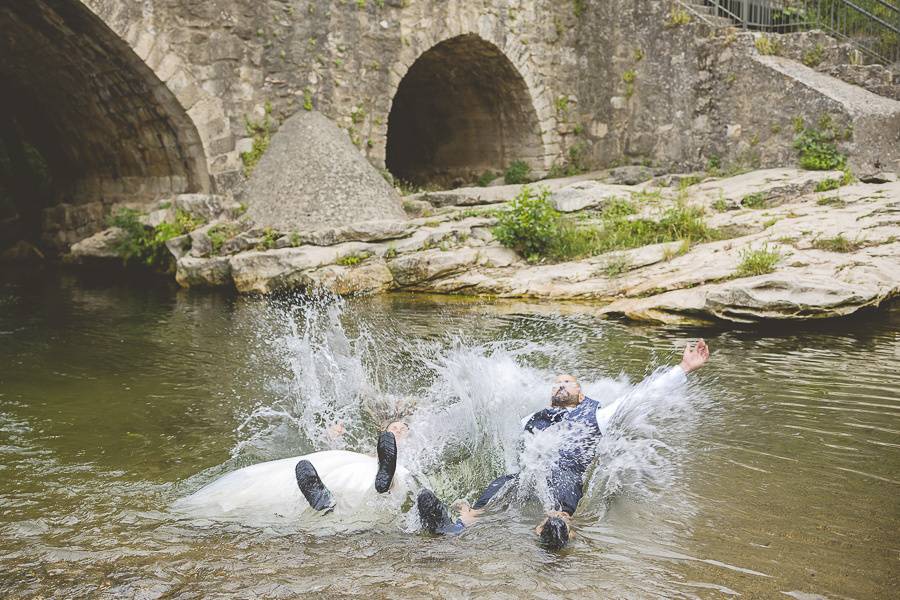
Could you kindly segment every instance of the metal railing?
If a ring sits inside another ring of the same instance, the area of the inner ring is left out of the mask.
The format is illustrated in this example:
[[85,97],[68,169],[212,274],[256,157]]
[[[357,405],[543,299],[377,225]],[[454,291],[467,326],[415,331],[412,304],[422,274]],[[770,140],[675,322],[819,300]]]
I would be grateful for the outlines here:
[[871,60],[884,64],[900,63],[900,5],[896,0],[705,0],[705,4],[714,8],[716,15],[730,18],[745,29],[785,33],[814,29],[821,29],[834,36],[849,41]]

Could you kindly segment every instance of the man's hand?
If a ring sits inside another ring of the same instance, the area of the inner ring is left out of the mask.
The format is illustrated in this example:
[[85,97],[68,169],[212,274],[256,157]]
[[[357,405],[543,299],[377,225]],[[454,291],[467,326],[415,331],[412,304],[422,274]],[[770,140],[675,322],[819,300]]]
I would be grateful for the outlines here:
[[703,366],[709,360],[709,348],[704,340],[700,339],[693,347],[689,342],[684,350],[683,359],[680,366],[687,374]]

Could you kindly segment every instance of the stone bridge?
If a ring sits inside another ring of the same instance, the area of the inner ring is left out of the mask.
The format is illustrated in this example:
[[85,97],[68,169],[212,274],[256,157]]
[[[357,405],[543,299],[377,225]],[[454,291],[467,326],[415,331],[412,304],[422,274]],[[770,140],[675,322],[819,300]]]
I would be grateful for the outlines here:
[[[710,23],[673,21],[671,2],[503,0],[0,0],[0,75],[4,83],[0,130],[12,178],[3,185],[14,206],[0,207],[0,218],[43,233],[50,244],[63,245],[92,231],[114,204],[143,202],[179,192],[237,191],[244,180],[241,153],[252,149],[251,129],[270,118],[273,125],[298,110],[317,108],[341,126],[371,163],[406,181],[448,184],[469,181],[485,170],[500,171],[514,161],[526,161],[537,174],[576,163],[581,169],[639,162],[667,168],[701,168],[710,160],[752,162],[754,166],[792,162],[790,121],[827,114],[866,136],[862,164],[896,152],[900,112],[880,96],[857,98],[854,90],[824,91],[831,82],[804,81],[802,76],[753,59],[753,46]],[[35,168],[15,167],[36,153],[48,183],[35,182]],[[880,121],[859,121],[874,110]]]

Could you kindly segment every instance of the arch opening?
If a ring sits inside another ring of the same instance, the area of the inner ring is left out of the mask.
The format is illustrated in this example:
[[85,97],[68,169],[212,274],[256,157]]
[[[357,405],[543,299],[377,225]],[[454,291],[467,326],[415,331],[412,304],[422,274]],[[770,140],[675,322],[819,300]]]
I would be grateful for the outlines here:
[[208,191],[211,185],[202,144],[195,126],[171,91],[116,33],[78,0],[35,0],[2,4],[0,12],[0,77],[4,82],[4,93],[0,95],[0,247],[19,239],[42,240],[51,248],[58,249],[99,229],[112,205],[118,202],[142,203],[174,193]]
[[386,151],[386,166],[395,178],[417,185],[453,186],[473,181],[486,171],[500,172],[515,161],[523,161],[538,169],[543,152],[540,124],[527,85],[519,72],[498,47],[472,33],[448,39],[434,46],[422,54],[410,68],[398,86],[389,115]]

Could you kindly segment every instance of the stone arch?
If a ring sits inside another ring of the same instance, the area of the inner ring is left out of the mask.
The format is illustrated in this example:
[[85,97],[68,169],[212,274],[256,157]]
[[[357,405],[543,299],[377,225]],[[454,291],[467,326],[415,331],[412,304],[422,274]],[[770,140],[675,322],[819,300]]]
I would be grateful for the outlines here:
[[385,165],[396,177],[419,184],[434,183],[444,185],[468,181],[485,170],[501,170],[516,160],[523,160],[539,172],[548,165],[547,132],[551,129],[546,112],[533,91],[535,87],[527,69],[520,69],[525,53],[519,48],[510,53],[483,34],[491,28],[482,26],[479,34],[461,26],[461,32],[431,44],[410,63],[400,67],[396,82],[392,82],[391,106],[385,133]]
[[[90,212],[72,217],[77,223],[63,224],[70,229],[90,219],[101,220],[106,207],[117,201],[138,202],[174,193],[208,191],[212,188],[203,143],[193,121],[174,95],[134,50],[79,0],[34,0],[27,2],[5,3],[0,9],[0,74],[4,84],[4,94],[0,96],[0,135],[11,153],[26,144],[42,156],[52,182],[51,198],[44,200],[45,204],[92,205]],[[36,219],[26,199],[18,198],[18,210],[26,216],[23,227]]]

